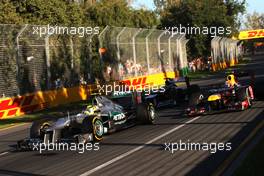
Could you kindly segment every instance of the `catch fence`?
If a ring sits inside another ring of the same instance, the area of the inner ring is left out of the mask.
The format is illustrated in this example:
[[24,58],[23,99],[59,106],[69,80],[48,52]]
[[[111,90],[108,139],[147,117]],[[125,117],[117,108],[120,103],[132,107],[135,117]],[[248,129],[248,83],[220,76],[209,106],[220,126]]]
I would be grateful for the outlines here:
[[[186,47],[187,40],[184,35],[171,35],[169,31],[150,29],[105,26],[98,34],[84,34],[83,36],[77,35],[49,33],[49,32],[40,35],[40,29],[44,27],[47,28],[50,26],[0,24],[0,96],[7,97],[11,97],[28,93],[56,89],[63,87],[73,87],[82,84],[89,84],[94,83],[96,79],[107,81],[125,79],[138,76],[154,74],[164,72],[180,72],[185,75],[188,64],[187,60]],[[107,51],[105,55],[99,55],[99,48],[105,48]]]
[[[147,29],[120,27],[113,27],[107,26],[102,32],[99,37],[100,48],[104,48],[107,50],[106,53],[101,59],[106,61],[106,66],[110,67],[113,72],[118,71],[118,79],[126,79],[126,78],[144,75],[149,75],[163,72],[180,71],[184,70],[188,65],[187,60],[186,49],[186,45],[187,41],[184,35],[171,35],[169,31],[152,29]],[[105,67],[105,72],[108,72],[107,67]],[[115,58],[114,60],[111,58]]]
[[223,69],[227,67],[236,65],[241,57],[243,53],[242,47],[242,43],[241,41],[228,38],[220,37],[214,37],[211,41],[211,54],[212,58],[213,70]]

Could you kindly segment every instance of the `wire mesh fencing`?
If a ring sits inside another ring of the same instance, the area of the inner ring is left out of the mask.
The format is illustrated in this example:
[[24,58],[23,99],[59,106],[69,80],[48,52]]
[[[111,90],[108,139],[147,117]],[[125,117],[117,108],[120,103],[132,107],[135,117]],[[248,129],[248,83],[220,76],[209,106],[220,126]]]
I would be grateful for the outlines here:
[[0,24],[0,32],[0,92],[1,96],[12,96],[21,95],[42,90],[47,90],[65,87],[72,87],[84,83],[90,83],[92,79],[90,70],[90,61],[92,56],[91,43],[91,39],[94,35],[86,35],[82,37],[77,35],[59,34],[46,32],[41,34],[41,30],[49,26],[25,25],[8,25]]
[[[67,87],[73,87],[82,84],[87,84],[94,83],[96,79],[108,81],[115,80],[120,80],[133,77],[173,71],[179,72],[185,69],[187,65],[186,43],[188,42],[184,35],[171,35],[168,31],[153,29],[148,29],[107,26],[103,28],[96,34],[85,34],[81,36],[65,33],[68,29],[67,27],[28,25],[10,25],[0,24],[0,95],[4,97],[10,97],[38,91],[42,91]],[[106,54],[102,55],[98,52],[102,47],[107,50]],[[47,32],[48,27],[52,27],[53,32]]]
[[18,83],[17,79],[18,75],[17,52],[16,53],[17,48],[16,41],[16,37],[14,36],[18,36],[21,26],[7,25],[1,25],[0,30],[0,82],[0,92],[1,96],[6,96],[16,94],[18,89]]
[[[180,71],[187,67],[188,63],[187,61],[186,46],[187,41],[184,35],[171,35],[170,32],[164,30],[150,29],[131,28],[123,27],[113,27],[107,26],[102,32],[99,36],[100,47],[107,50],[106,54],[101,58],[105,66],[103,69],[107,73],[111,73],[114,75],[118,75],[117,79],[121,79],[137,76],[155,74],[163,72]],[[114,76],[109,75],[107,79],[116,79]]]
[[243,54],[242,46],[242,42],[228,38],[220,37],[214,37],[211,41],[211,54],[212,58],[213,70],[223,69],[227,67],[233,66],[239,62],[239,60]]

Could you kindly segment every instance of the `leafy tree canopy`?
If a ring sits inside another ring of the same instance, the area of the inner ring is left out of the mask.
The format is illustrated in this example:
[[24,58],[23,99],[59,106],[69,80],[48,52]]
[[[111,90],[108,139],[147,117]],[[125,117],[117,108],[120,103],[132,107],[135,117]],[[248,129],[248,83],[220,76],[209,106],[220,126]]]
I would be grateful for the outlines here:
[[90,21],[94,24],[101,26],[111,25],[114,26],[138,27],[143,27],[150,28],[155,25],[157,24],[157,19],[154,13],[153,12],[141,9],[139,10],[132,9],[125,0],[101,0],[85,10],[85,14]]
[[264,13],[260,14],[262,13],[253,12],[252,14],[247,14],[246,19],[245,25],[246,29],[263,29],[264,27]]
[[[177,27],[180,25],[187,27],[222,27],[227,28],[229,26],[233,33],[229,36],[236,34],[240,24],[238,20],[238,15],[245,12],[245,0],[241,1],[235,0],[186,0],[170,0],[166,1],[162,0],[154,0],[155,4],[158,6],[161,24],[160,24],[159,28],[172,27]],[[189,43],[190,48],[189,55],[192,57],[201,56],[205,56],[210,54],[210,48],[211,34],[207,35],[192,35],[188,36],[190,39]]]
[[15,24],[19,24],[23,22],[23,19],[18,15],[20,14],[16,13],[16,9],[14,5],[8,0],[3,0],[1,1],[0,2],[0,23],[4,24],[11,23]]
[[141,9],[139,10],[134,9],[129,6],[126,0],[101,0],[94,3],[90,3],[90,1],[85,1],[87,2],[83,4],[73,3],[72,1],[60,0],[50,0],[46,1],[40,0],[4,0],[0,2],[0,9],[2,13],[0,15],[0,22],[3,23],[15,24],[22,23],[44,25],[48,24],[55,25],[78,26],[90,25],[101,26],[112,25],[116,26],[139,27],[146,27],[150,28],[157,24],[157,20],[156,16],[153,12]]

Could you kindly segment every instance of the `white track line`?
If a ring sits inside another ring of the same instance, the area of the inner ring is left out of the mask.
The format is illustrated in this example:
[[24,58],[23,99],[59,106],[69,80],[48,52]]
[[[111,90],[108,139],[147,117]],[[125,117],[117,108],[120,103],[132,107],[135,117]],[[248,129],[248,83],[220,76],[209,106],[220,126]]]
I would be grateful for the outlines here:
[[168,135],[185,126],[185,125],[190,123],[200,118],[202,116],[197,116],[199,117],[196,117],[179,126],[177,126],[174,128],[166,132],[161,135],[156,137],[142,145],[129,151],[118,156],[96,167],[80,175],[81,176],[86,176],[90,175],[95,172],[108,166],[130,155],[142,149],[146,145],[150,144]]
[[8,154],[10,152],[2,152],[4,153],[0,153],[0,157],[1,156]]

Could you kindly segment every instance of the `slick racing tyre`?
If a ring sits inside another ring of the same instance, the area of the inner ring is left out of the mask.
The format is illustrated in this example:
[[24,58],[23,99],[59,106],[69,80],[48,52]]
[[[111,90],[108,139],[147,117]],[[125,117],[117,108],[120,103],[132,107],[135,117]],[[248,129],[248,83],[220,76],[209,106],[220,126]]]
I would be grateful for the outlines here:
[[138,104],[136,110],[136,117],[138,121],[142,124],[153,124],[154,121],[156,117],[156,114],[154,106],[150,103],[140,103],[142,104]]
[[104,128],[102,120],[100,119],[96,116],[90,116],[89,118],[89,116],[85,118],[84,119],[82,123],[82,132],[85,134],[92,134],[93,136],[93,141],[101,141],[103,137],[104,132]]
[[240,88],[236,90],[236,97],[238,101],[242,102],[246,100],[247,98],[247,92],[246,88],[242,87],[244,88]]
[[201,92],[199,91],[195,92],[194,92],[189,95],[189,97],[188,102],[189,106],[194,107],[200,104],[203,98],[204,98]]
[[242,87],[244,88],[239,88],[236,92],[236,96],[238,101],[241,102],[241,110],[244,110],[251,107],[252,105],[252,101],[250,92],[249,88],[248,88]]
[[45,130],[46,129],[50,127],[55,123],[55,119],[40,119],[42,120],[38,120],[33,122],[31,127],[30,130],[30,138],[38,138],[42,139],[44,138]]
[[250,108],[253,104],[254,97],[254,93],[252,87],[250,86],[246,89],[248,104],[249,102],[249,106]]

